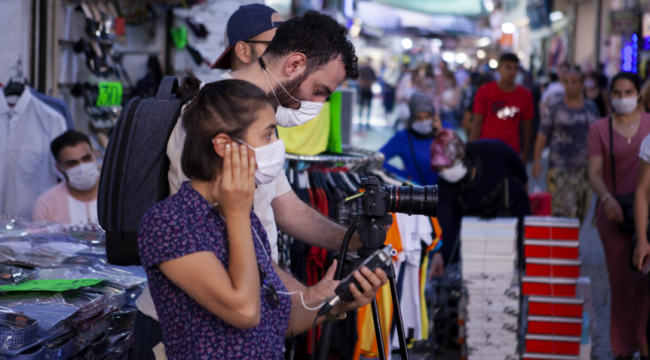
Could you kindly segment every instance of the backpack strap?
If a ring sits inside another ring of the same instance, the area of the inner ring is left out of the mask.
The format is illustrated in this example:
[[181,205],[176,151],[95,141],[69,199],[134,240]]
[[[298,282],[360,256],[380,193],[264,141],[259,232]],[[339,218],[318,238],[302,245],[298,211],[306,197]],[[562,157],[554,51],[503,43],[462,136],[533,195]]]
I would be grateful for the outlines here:
[[173,76],[165,76],[162,80],[159,86],[156,96],[156,100],[166,101],[171,100],[171,95],[176,93],[179,87],[178,79]]

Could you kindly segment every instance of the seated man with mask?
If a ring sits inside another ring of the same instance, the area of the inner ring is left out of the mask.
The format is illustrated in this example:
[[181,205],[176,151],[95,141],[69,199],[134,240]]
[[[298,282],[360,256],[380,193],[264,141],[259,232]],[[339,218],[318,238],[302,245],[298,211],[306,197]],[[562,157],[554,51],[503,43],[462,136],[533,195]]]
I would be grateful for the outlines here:
[[88,136],[73,130],[69,130],[52,141],[50,148],[56,162],[55,166],[65,176],[66,180],[50,189],[38,198],[34,207],[32,221],[45,221],[76,225],[97,224],[97,195],[100,172]]
[[[459,235],[463,216],[477,216],[485,218],[506,217],[519,217],[519,236],[518,243],[521,248],[523,229],[523,217],[531,214],[527,188],[528,178],[525,166],[518,155],[508,144],[498,140],[479,140],[465,145],[454,131],[445,129],[438,134],[431,147],[431,167],[439,173],[439,200],[438,217],[445,239],[441,249],[445,263],[458,261],[459,246],[453,255],[453,249]],[[520,256],[520,262],[524,258]]]

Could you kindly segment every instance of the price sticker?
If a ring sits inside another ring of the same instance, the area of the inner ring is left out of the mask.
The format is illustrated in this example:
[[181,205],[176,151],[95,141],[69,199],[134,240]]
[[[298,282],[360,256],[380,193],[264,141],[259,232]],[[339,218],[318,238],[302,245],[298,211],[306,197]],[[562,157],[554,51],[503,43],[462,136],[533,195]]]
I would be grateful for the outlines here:
[[96,106],[99,107],[120,106],[122,102],[123,92],[123,88],[121,82],[99,82],[98,85],[99,91],[99,95],[97,99]]

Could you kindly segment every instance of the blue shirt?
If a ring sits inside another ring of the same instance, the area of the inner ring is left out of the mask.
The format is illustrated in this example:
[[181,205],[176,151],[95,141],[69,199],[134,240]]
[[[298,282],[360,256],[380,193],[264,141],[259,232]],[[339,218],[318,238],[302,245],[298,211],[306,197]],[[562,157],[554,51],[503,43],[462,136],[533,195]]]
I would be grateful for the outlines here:
[[[151,294],[159,317],[166,354],[169,359],[283,359],[284,341],[289,322],[291,300],[289,296],[277,294],[281,304],[277,307],[269,291],[261,287],[261,319],[259,325],[250,329],[240,330],[222,320],[200,305],[164,275],[158,268],[158,264],[198,252],[209,251],[214,253],[227,270],[229,265],[229,252],[226,225],[216,209],[186,182],[182,184],[178,193],[151,207],[143,217],[138,238],[139,254],[148,276]],[[259,263],[267,273],[267,279],[279,293],[287,291],[271,264],[271,250],[266,233],[257,216],[251,211],[251,221],[256,255]],[[256,240],[255,232],[259,235],[261,241]]]
[[[417,137],[409,130],[403,130],[396,133],[379,151],[385,155],[385,159],[384,168],[389,171],[421,185],[436,185],[438,178],[438,174],[430,169],[431,157],[430,148],[434,137],[429,138]],[[395,156],[399,156],[404,164],[405,169],[401,170],[387,163]],[[411,143],[409,142],[410,137]]]
[[68,130],[74,130],[75,128],[70,111],[67,104],[63,100],[49,96],[43,94],[32,88],[29,88],[33,96],[34,96],[59,113],[65,118],[66,124]]

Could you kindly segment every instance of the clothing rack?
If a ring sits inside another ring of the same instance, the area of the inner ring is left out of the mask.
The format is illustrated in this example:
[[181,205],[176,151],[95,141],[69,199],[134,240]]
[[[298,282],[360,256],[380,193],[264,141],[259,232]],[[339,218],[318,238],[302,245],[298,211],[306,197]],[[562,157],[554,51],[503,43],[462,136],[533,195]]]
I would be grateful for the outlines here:
[[341,163],[351,165],[355,168],[370,166],[381,167],[385,159],[382,153],[350,146],[343,146],[343,154],[302,155],[290,154],[286,154],[286,159],[292,162],[315,163]]

